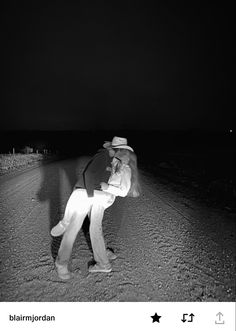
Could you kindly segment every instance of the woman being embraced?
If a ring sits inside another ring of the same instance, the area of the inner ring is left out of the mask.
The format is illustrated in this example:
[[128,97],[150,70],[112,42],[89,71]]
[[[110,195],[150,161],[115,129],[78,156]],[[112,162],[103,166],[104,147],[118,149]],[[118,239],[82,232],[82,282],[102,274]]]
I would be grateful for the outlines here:
[[112,172],[107,184],[102,181],[101,186],[102,191],[113,194],[115,196],[119,196],[124,197],[128,196],[133,197],[139,197],[141,190],[138,177],[137,158],[134,152],[127,149],[118,149],[112,162]]

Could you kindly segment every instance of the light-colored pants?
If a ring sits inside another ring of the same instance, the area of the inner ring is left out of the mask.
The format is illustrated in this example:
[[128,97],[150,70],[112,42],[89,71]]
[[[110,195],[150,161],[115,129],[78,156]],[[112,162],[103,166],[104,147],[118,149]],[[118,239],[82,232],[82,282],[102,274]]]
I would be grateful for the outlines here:
[[57,260],[59,264],[67,265],[69,261],[71,254],[74,242],[78,233],[81,228],[85,218],[88,215],[90,219],[90,227],[89,229],[91,241],[95,262],[103,266],[109,266],[109,261],[107,257],[106,249],[103,236],[102,227],[102,222],[105,209],[112,205],[115,200],[115,196],[105,192],[96,190],[94,192],[94,197],[88,197],[85,189],[75,189],[72,193],[67,203],[64,215],[63,222],[68,223],[68,226],[63,236],[59,250]]

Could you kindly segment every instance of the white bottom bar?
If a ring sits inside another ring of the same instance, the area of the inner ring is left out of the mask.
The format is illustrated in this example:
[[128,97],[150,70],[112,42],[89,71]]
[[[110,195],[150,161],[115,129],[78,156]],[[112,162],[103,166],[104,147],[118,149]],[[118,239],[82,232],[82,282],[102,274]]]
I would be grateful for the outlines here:
[[165,330],[172,331],[176,330],[225,331],[235,331],[235,303],[223,302],[216,302],[200,303],[187,302],[171,303],[167,302],[133,303],[104,303],[86,302],[88,303],[36,302],[2,302],[0,305],[0,312],[1,330],[5,331],[22,330],[57,330],[74,331],[85,330],[120,331],[131,330]]

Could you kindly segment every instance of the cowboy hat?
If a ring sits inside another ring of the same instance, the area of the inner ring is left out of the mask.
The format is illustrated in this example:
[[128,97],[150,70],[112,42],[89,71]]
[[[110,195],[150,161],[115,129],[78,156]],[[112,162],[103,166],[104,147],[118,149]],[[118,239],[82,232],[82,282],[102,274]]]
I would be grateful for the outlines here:
[[131,147],[127,145],[127,140],[126,138],[116,137],[117,136],[113,137],[112,142],[105,141],[105,143],[103,145],[104,148],[114,148],[127,149],[132,151],[133,153],[134,151]]

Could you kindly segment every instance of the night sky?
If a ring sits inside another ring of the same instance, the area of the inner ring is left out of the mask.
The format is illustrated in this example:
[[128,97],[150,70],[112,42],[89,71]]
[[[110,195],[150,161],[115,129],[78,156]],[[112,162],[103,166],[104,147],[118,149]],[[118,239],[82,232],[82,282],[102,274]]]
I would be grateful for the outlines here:
[[232,127],[232,113],[230,95],[230,73],[232,69],[232,30],[233,25],[232,10],[225,2],[220,5],[188,1],[184,6],[170,1],[155,1],[155,5],[150,6],[146,0],[140,5],[134,2],[109,1],[105,6],[101,1],[94,2],[88,1],[58,1],[52,2],[34,1],[30,2],[18,1],[6,1],[1,15],[2,27],[3,76],[4,84],[1,105],[2,111],[0,126],[0,130],[89,130],[122,129],[172,130],[193,129],[227,130]]

